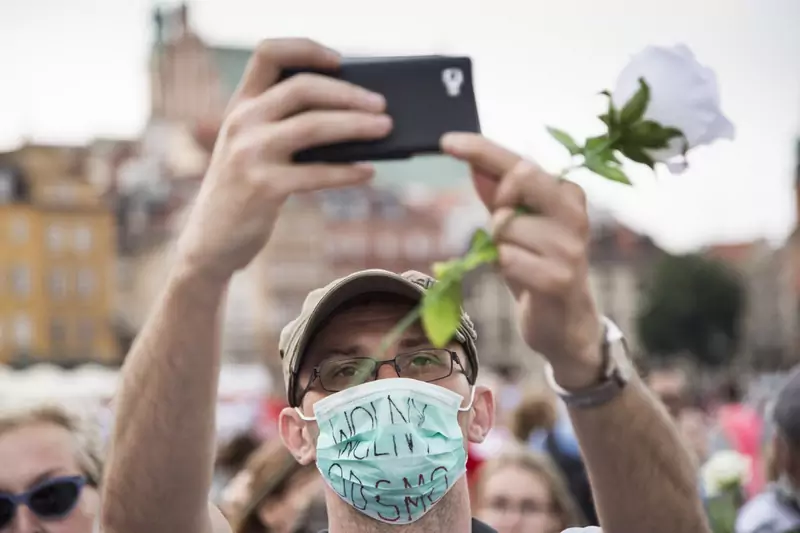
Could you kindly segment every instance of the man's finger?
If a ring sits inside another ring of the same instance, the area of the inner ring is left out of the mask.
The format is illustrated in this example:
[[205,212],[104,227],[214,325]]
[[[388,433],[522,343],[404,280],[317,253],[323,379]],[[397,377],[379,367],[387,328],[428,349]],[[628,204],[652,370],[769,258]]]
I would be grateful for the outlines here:
[[253,102],[253,110],[263,121],[270,122],[277,121],[310,109],[348,109],[379,113],[385,111],[386,103],[384,96],[348,82],[317,74],[299,74],[277,84],[270,90],[257,97]]
[[281,181],[282,187],[286,187],[285,194],[304,192],[361,185],[369,181],[374,176],[374,166],[367,164],[308,164],[304,165],[288,165],[281,170],[284,177]]
[[558,181],[535,164],[524,159],[519,159],[512,169],[505,174],[498,186],[495,197],[495,207],[524,207],[535,213],[539,213],[553,216],[559,212],[559,205],[561,201],[559,194]]
[[262,41],[251,56],[242,79],[231,101],[228,109],[244,98],[251,98],[258,95],[277,82],[283,69],[288,68],[304,68],[326,70],[333,70],[339,67],[341,58],[338,53],[312,40],[295,38],[271,39]]
[[392,122],[390,116],[356,111],[307,111],[270,126],[271,132],[265,148],[281,157],[289,157],[294,153],[308,148],[350,141],[367,141],[381,139],[388,135],[392,127]]
[[491,141],[479,134],[458,132],[445,134],[441,140],[441,147],[444,152],[458,159],[465,161],[476,169],[495,177],[499,180],[504,175],[511,170],[521,157],[517,154]]
[[499,269],[506,280],[514,289],[515,294],[518,298],[525,291],[532,291],[536,293],[553,296],[561,295],[573,282],[576,273],[569,265],[556,259],[538,255],[515,245],[501,243],[498,247],[498,261]]
[[545,257],[554,257],[564,262],[573,264],[582,260],[585,256],[585,244],[582,238],[575,234],[562,224],[554,219],[536,216],[522,215],[514,215],[512,208],[500,208],[492,215],[492,233],[495,240],[498,244],[503,243],[511,244]]

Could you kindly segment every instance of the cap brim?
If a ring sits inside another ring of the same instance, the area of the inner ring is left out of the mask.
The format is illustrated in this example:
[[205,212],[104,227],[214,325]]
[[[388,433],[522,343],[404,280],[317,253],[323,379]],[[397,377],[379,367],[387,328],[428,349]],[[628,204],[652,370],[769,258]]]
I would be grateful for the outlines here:
[[289,398],[293,399],[296,391],[296,378],[309,342],[315,333],[341,306],[355,298],[368,294],[377,293],[388,293],[407,298],[414,302],[419,302],[426,291],[423,287],[395,273],[381,270],[367,270],[354,273],[342,279],[322,297],[310,314],[304,325],[290,364],[291,376],[289,386]]

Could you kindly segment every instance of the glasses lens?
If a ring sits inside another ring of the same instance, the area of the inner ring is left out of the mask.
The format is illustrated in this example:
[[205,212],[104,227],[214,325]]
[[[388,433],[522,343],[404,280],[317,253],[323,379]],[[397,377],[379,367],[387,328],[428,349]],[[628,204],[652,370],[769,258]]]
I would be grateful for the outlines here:
[[7,496],[0,495],[0,531],[13,521],[16,506],[14,502]]
[[427,350],[398,356],[396,361],[400,371],[400,375],[403,377],[425,381],[433,381],[444,378],[450,375],[452,370],[452,357],[449,351],[445,350]]
[[60,518],[66,515],[73,509],[77,502],[80,494],[80,485],[74,480],[54,480],[43,485],[32,493],[29,500],[29,507],[36,515],[42,518]]
[[354,386],[362,384],[368,381],[372,378],[376,366],[376,362],[369,358],[350,358],[352,359],[329,360],[319,367],[320,380],[323,388],[330,392],[338,392]]

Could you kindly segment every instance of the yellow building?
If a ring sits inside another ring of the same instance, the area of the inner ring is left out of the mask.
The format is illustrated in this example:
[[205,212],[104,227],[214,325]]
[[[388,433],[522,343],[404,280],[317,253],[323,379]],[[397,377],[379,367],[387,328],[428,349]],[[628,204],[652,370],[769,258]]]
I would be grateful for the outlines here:
[[116,240],[114,214],[100,200],[82,175],[82,154],[77,149],[46,146],[26,146],[14,152],[0,154],[0,363],[16,363],[34,360],[65,364],[90,361],[113,363],[120,360],[112,322]]

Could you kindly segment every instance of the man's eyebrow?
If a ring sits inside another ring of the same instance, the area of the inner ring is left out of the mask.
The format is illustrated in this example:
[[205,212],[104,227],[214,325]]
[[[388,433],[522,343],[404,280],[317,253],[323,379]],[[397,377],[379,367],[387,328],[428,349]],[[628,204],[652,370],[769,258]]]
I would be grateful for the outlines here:
[[399,344],[401,348],[407,348],[428,347],[432,345],[428,338],[424,335],[420,334],[402,339]]

